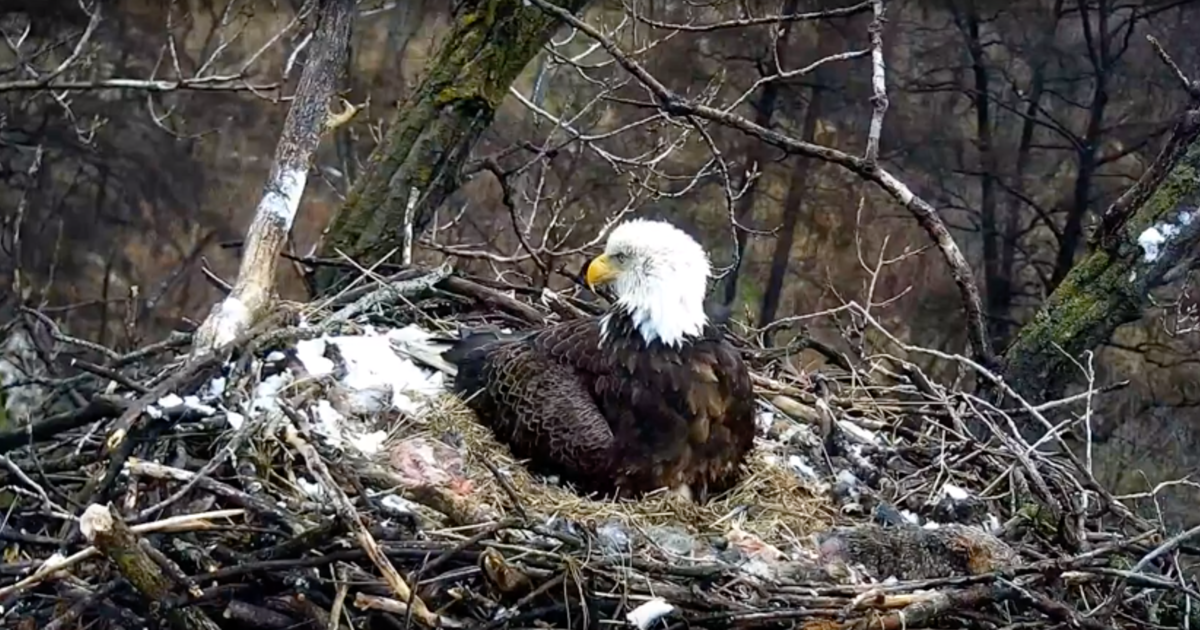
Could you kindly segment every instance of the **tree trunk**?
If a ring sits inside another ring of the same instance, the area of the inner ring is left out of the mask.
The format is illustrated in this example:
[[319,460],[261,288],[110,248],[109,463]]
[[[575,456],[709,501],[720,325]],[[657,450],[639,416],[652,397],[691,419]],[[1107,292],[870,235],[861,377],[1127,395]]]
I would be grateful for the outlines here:
[[1031,321],[1023,327],[1004,356],[1007,380],[1022,395],[1039,399],[1055,395],[1074,374],[1074,361],[1084,352],[1108,341],[1118,326],[1137,320],[1149,301],[1149,292],[1161,284],[1166,273],[1189,257],[1200,238],[1200,175],[1200,112],[1187,112],[1163,152],[1135,187],[1106,211],[1094,251],[1078,263],[1065,277]]
[[230,295],[214,306],[195,334],[192,353],[199,356],[231,341],[245,332],[259,319],[271,300],[279,254],[287,240],[307,181],[307,176],[328,117],[328,106],[347,57],[355,4],[354,0],[320,0],[317,32],[277,144],[273,164],[246,238],[237,279]]
[[[367,267],[377,262],[394,250],[411,251],[412,243],[444,200],[458,188],[461,167],[504,99],[512,82],[560,27],[560,21],[521,0],[465,0],[458,4],[453,27],[419,84],[394,113],[383,141],[373,150],[362,173],[333,220],[321,248],[321,256],[334,258],[339,250]],[[338,277],[336,268],[319,269],[316,282],[319,291],[330,291]],[[589,0],[559,0],[559,6],[576,13],[587,5]]]
[[[760,326],[765,326],[776,319],[785,278],[789,269],[791,253],[795,238],[795,232],[802,214],[804,201],[809,191],[808,186],[810,171],[820,163],[811,158],[793,155],[790,159],[794,161],[789,189],[782,208],[782,221],[772,255],[767,283],[763,294],[759,317]],[[828,87],[829,70],[825,67],[818,67],[814,72],[812,79],[813,83],[801,128],[802,140],[811,143],[815,141],[817,125],[822,115],[824,92]],[[817,25],[818,31],[816,53],[817,59],[831,54],[836,38],[826,25]],[[767,346],[771,344],[770,333],[765,339]]]
[[1049,288],[1053,292],[1072,268],[1078,249],[1084,241],[1084,221],[1090,208],[1091,194],[1098,164],[1098,152],[1104,131],[1104,123],[1109,96],[1108,85],[1114,61],[1111,49],[1111,34],[1108,26],[1109,8],[1107,2],[1100,0],[1097,12],[1097,25],[1093,37],[1089,14],[1084,5],[1080,7],[1081,26],[1090,52],[1094,74],[1094,86],[1086,131],[1077,150],[1078,169],[1067,219],[1064,224]]
[[951,8],[967,41],[967,49],[971,58],[974,87],[971,98],[976,120],[977,148],[979,155],[980,214],[985,284],[985,311],[989,333],[993,342],[998,344],[1006,337],[1008,316],[1005,306],[1011,291],[1002,272],[996,179],[998,172],[998,163],[993,142],[989,69],[981,36],[980,17],[974,1],[967,1],[965,15],[960,13],[954,4]]
[[[739,281],[748,242],[748,232],[735,226],[736,236],[734,267],[730,271],[725,282],[724,293],[724,305],[732,307],[737,298]],[[771,81],[763,88],[755,108],[755,123],[764,128],[769,128],[777,106],[781,81]],[[789,45],[788,41],[793,23],[789,21],[782,25],[778,39],[778,50],[775,56],[778,66],[768,63],[769,69],[759,69],[762,74],[787,71],[786,62]],[[754,204],[757,197],[758,181],[739,199],[735,209],[735,219],[739,225],[744,226],[754,208]],[[748,165],[755,164],[760,170],[768,155],[768,145],[752,139],[746,152]],[[788,0],[782,12],[786,16],[797,12],[799,0]]]
[[[772,256],[767,284],[763,295],[759,318],[760,326],[766,326],[776,318],[786,275],[789,269],[796,228],[803,213],[805,199],[809,193],[809,176],[817,162],[811,158],[800,156],[793,156],[794,165],[788,192],[783,205],[783,218]],[[820,83],[821,77],[817,76],[818,84],[813,87],[803,123],[802,138],[805,142],[814,142],[817,124],[822,114],[823,93],[826,88]],[[772,345],[769,335],[765,340],[766,345]]]

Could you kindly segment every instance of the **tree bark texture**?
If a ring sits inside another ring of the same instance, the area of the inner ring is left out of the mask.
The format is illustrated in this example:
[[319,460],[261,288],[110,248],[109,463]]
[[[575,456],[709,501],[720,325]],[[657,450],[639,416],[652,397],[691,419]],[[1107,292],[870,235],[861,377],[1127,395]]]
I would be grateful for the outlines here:
[[[732,307],[738,297],[738,286],[748,244],[749,236],[747,231],[738,227],[736,231],[735,262],[727,277],[724,289],[724,306]],[[774,52],[774,63],[760,60],[760,75],[767,76],[773,73],[785,71],[788,63],[790,46],[789,39],[794,22],[789,21],[782,25],[773,51],[770,47],[767,52]],[[769,129],[778,104],[782,81],[771,81],[764,86],[755,107],[755,124]],[[738,226],[745,226],[752,214],[758,196],[759,182],[755,183],[738,201],[735,210],[735,216]],[[747,165],[753,164],[761,170],[769,157],[767,144],[753,140],[745,152]],[[797,13],[799,0],[788,0],[783,9],[784,16]]]
[[1097,247],[1068,273],[1033,319],[1023,327],[1005,354],[1006,378],[1015,390],[1028,397],[1042,398],[1056,394],[1078,369],[1073,362],[1084,352],[1106,342],[1120,325],[1137,320],[1149,302],[1149,292],[1161,284],[1168,271],[1194,256],[1200,231],[1200,112],[1188,112],[1176,128],[1171,140],[1140,182],[1106,213],[1097,240]]
[[[404,238],[416,238],[445,199],[458,188],[460,171],[478,139],[491,123],[511,84],[561,25],[558,20],[521,0],[466,0],[458,5],[452,30],[436,54],[424,78],[394,113],[383,141],[374,149],[361,175],[337,213],[322,244],[321,256],[333,258],[340,251],[368,267],[398,248],[412,247]],[[336,269],[321,269],[317,276],[318,291],[328,291],[338,277]],[[573,13],[585,8],[589,0],[559,0],[558,5]]]
[[230,295],[214,307],[196,333],[193,351],[199,355],[231,341],[250,328],[266,309],[271,299],[279,254],[287,239],[306,184],[308,170],[312,163],[329,114],[328,104],[334,93],[339,73],[344,69],[348,55],[349,38],[355,10],[355,0],[319,0],[317,33],[312,44],[276,148],[273,164],[246,238],[237,279]]

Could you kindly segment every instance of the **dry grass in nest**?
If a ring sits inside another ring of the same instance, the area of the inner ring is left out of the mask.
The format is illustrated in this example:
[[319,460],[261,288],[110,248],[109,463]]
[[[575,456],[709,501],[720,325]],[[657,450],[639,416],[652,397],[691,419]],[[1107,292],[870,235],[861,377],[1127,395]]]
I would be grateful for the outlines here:
[[515,459],[507,447],[496,440],[489,429],[478,422],[474,414],[454,395],[444,395],[431,402],[423,416],[419,432],[435,439],[447,434],[458,434],[465,445],[465,473],[474,488],[473,493],[504,514],[514,509],[507,492],[484,461],[505,473],[509,484],[525,510],[545,516],[557,516],[578,522],[615,520],[632,529],[659,526],[685,526],[695,535],[723,534],[735,525],[771,544],[785,543],[831,526],[836,509],[830,500],[807,487],[791,472],[767,461],[762,449],[756,449],[749,461],[747,476],[733,490],[702,505],[684,501],[664,492],[649,495],[639,500],[597,500],[581,496],[567,488],[537,478]]

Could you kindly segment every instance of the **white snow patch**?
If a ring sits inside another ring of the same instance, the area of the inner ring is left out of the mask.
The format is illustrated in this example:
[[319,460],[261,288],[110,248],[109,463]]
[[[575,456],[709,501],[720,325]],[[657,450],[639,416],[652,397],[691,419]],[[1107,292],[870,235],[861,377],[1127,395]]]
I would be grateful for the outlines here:
[[775,412],[768,410],[761,410],[756,415],[756,424],[759,432],[764,433],[770,429],[774,422],[775,418]]
[[814,481],[821,481],[819,473],[810,465],[797,455],[791,455],[788,459],[788,466],[804,478]]
[[227,379],[223,376],[219,376],[213,378],[210,382],[206,396],[206,400],[219,400],[224,394],[227,383]]
[[174,393],[170,393],[162,397],[157,401],[157,405],[163,409],[170,409],[184,405],[184,400]]
[[271,352],[265,357],[265,361],[274,363],[277,362],[281,362],[286,359],[286,355],[280,351],[276,350]]
[[256,214],[267,214],[282,223],[284,232],[290,230],[307,181],[307,169],[286,169],[281,171],[273,178],[259,203]]
[[321,376],[334,371],[334,363],[324,356],[327,344],[336,344],[345,363],[346,373],[341,384],[360,395],[354,397],[360,405],[376,412],[381,394],[390,398],[390,405],[407,413],[418,413],[424,406],[425,398],[437,396],[443,391],[443,376],[441,372],[421,368],[409,358],[400,356],[390,347],[393,340],[401,345],[418,344],[427,341],[429,334],[414,325],[403,328],[388,330],[384,335],[370,329],[364,335],[330,336],[298,342],[296,348],[298,358],[312,376]]
[[251,415],[259,411],[273,411],[278,409],[277,398],[278,393],[293,380],[291,370],[286,370],[266,378],[255,387],[254,398],[251,403],[249,411]]
[[406,514],[418,514],[416,504],[406,499],[392,494],[388,494],[381,499],[381,503],[386,507],[399,513]]
[[656,597],[637,607],[626,615],[626,619],[640,630],[647,630],[650,625],[674,611],[675,607],[662,598]]
[[1161,222],[1151,226],[1140,234],[1137,241],[1144,251],[1144,262],[1153,263],[1161,255],[1165,244],[1193,222],[1197,210],[1185,210],[1179,212],[1176,218],[1177,223]]
[[352,446],[364,454],[371,455],[379,452],[382,448],[388,436],[386,431],[379,430],[362,435],[351,436],[349,440]]
[[226,411],[226,419],[229,425],[235,430],[240,430],[245,422],[245,417],[240,413],[233,411]]
[[346,418],[339,412],[326,400],[320,400],[315,408],[317,422],[313,428],[319,434],[323,435],[331,446],[340,447],[343,443],[341,429]]
[[296,481],[298,486],[304,493],[313,498],[320,499],[324,498],[324,491],[320,484],[312,482],[302,477],[297,477]]
[[969,498],[969,493],[964,489],[958,486],[949,483],[945,483],[942,488],[942,495],[951,498],[952,500],[961,501]]

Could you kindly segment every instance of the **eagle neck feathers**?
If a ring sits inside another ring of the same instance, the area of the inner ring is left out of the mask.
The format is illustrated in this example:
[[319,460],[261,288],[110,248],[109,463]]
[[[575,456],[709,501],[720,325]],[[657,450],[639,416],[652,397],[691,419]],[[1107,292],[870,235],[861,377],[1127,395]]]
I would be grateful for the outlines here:
[[681,299],[670,299],[670,295],[653,294],[643,296],[637,295],[624,297],[615,304],[613,310],[600,318],[601,345],[607,343],[618,328],[635,332],[647,347],[654,345],[656,341],[666,347],[678,350],[686,343],[702,335],[708,323],[708,319],[702,303],[693,304]]

